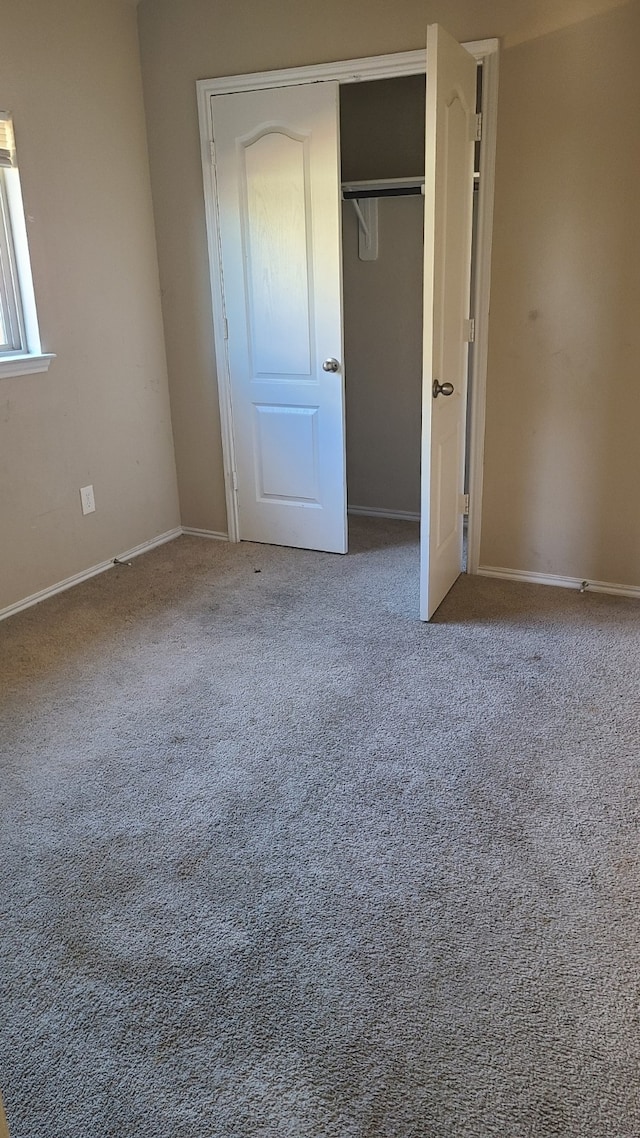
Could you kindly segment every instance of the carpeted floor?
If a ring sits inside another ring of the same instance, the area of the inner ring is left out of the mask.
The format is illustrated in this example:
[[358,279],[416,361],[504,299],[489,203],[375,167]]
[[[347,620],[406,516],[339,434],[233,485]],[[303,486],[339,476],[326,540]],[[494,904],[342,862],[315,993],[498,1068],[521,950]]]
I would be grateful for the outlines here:
[[355,521],[349,557],[182,538],[0,625],[2,720],[0,772],[1,1073],[13,1138],[623,1138],[640,1135],[639,606],[631,600],[462,577],[430,626],[417,621],[417,545],[413,526]]

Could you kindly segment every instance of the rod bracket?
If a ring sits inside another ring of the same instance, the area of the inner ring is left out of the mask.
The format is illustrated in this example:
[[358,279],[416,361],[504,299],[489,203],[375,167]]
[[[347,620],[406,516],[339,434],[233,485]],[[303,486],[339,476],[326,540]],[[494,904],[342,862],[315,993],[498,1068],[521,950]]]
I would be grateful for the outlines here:
[[358,220],[358,253],[360,260],[367,261],[377,260],[378,256],[378,200],[374,198],[359,199],[351,198]]

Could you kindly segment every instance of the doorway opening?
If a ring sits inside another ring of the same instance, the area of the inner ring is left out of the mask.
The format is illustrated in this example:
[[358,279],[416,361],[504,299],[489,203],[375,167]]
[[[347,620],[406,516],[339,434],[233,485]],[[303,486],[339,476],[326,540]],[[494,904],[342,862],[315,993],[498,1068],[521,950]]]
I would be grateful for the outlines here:
[[[349,514],[420,520],[420,440],[423,314],[422,309],[424,198],[421,193],[387,194],[383,187],[378,198],[347,199],[342,202],[342,240],[346,407],[347,499]],[[425,159],[425,75],[421,74],[340,86],[340,142],[343,186],[422,177]],[[355,205],[374,200],[375,212],[367,214],[376,228],[374,256],[361,259],[361,223]]]
[[[354,515],[420,522],[420,445],[423,349],[424,196],[419,190],[425,163],[425,73],[340,86],[340,137],[342,182],[349,190],[342,203],[342,245],[345,354],[347,485],[348,513]],[[473,245],[471,277],[471,310],[472,316],[477,242],[477,205],[480,171],[480,141],[475,152]],[[469,494],[470,408],[473,356],[469,348],[465,450],[465,494]],[[363,244],[362,222],[376,226],[368,246]],[[375,210],[362,219],[359,206],[374,201]],[[465,520],[462,572],[467,569],[467,529]],[[477,109],[480,113],[482,64],[478,65]],[[352,198],[358,185],[370,197]]]
[[[319,308],[306,308],[305,292],[334,281],[328,293],[340,297],[339,275],[335,275],[344,249],[346,267],[349,217],[352,237],[372,210],[357,208],[357,220],[344,202],[344,241],[340,242],[338,213],[332,232],[321,234],[320,223],[330,219],[331,183],[338,171],[337,101],[343,101],[343,123],[350,89],[365,93],[365,104],[374,96],[378,85],[383,105],[404,96],[383,85],[402,77],[415,90],[415,111],[399,115],[421,131],[426,58],[423,52],[202,81],[198,83],[218,378],[230,537],[344,552],[346,519],[344,472],[340,490],[330,461],[324,469],[336,496],[332,500],[334,536],[307,541],[299,530],[306,513],[308,522],[330,523],[325,504],[331,499],[317,496],[320,443],[335,438],[344,458],[345,393],[339,382],[320,381],[321,372],[309,372],[306,351],[313,344],[314,368],[340,373],[342,334],[335,335],[336,324],[314,323]],[[425,167],[425,265],[424,337],[420,336],[420,316],[411,320],[407,305],[401,304],[389,370],[397,376],[413,369],[404,365],[400,349],[414,349],[424,339],[427,382],[422,380],[422,406],[410,415],[411,398],[394,398],[394,408],[405,402],[405,426],[416,437],[422,410],[422,535],[434,535],[436,557],[445,546],[452,551],[454,527],[459,535],[461,474],[452,477],[449,456],[461,453],[465,437],[463,381],[446,381],[464,375],[460,343],[472,340],[470,320],[463,321],[462,337],[454,313],[469,312],[470,196],[449,209],[441,194],[458,185],[469,196],[473,149],[468,143],[475,137],[475,69],[469,55],[486,65],[482,174],[476,239],[477,267],[472,308],[476,325],[474,388],[466,433],[470,511],[470,570],[473,573],[479,540],[497,79],[497,41],[466,44],[467,53],[439,28],[429,28],[429,73],[435,77],[427,89],[430,128]],[[391,463],[393,474],[403,483],[404,509],[397,489],[376,505],[367,486],[366,498],[358,501],[357,392],[347,410],[351,443],[348,503],[352,509],[416,516],[410,505],[420,464]],[[317,135],[329,148],[315,165],[316,190],[306,188],[306,160],[302,161],[309,121],[328,129]],[[337,435],[327,435],[316,400],[341,398],[342,443]],[[383,246],[387,214],[408,203],[382,195],[376,209]],[[390,490],[379,445],[363,442],[359,449],[374,453],[380,490]],[[420,300],[420,240],[406,233],[406,248],[418,266],[418,286],[413,290],[414,303]],[[335,264],[323,263],[317,275],[311,267],[310,250],[326,252]],[[346,346],[347,389],[356,370],[353,344]],[[433,550],[421,551],[421,580],[434,567]],[[440,308],[438,292],[448,280],[454,308]],[[311,342],[300,332],[305,320],[293,320],[298,307],[309,314]],[[392,157],[396,161],[399,134],[407,157],[408,140],[394,127]],[[375,126],[377,159],[388,148],[381,144],[380,121]],[[256,505],[249,525],[243,512],[250,497]],[[420,218],[422,199],[411,202],[414,218]],[[343,182],[351,154],[343,145]],[[331,153],[329,127],[333,99],[333,157]],[[240,404],[247,408],[242,428],[238,428]],[[282,217],[293,219],[283,239]],[[405,177],[405,170],[389,169],[389,176]],[[448,555],[446,574],[458,572]],[[353,303],[361,302],[363,290],[355,288]],[[412,152],[411,164],[420,162],[420,150]],[[395,423],[396,438],[409,436]],[[349,171],[365,182],[363,169]],[[359,193],[350,194],[355,212]],[[442,155],[436,176],[436,153]],[[347,338],[352,324],[347,311]],[[285,100],[283,88],[294,87]],[[461,252],[466,247],[466,273]],[[424,462],[429,452],[436,464]],[[239,274],[250,273],[243,284]],[[235,378],[237,402],[232,397]]]

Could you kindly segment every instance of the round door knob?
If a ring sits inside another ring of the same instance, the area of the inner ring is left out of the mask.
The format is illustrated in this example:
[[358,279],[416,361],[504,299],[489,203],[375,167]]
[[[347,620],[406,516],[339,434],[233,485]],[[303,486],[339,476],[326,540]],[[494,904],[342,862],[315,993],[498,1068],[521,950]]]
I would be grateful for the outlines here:
[[440,394],[446,396],[450,396],[454,391],[454,385],[448,381],[441,385],[437,380],[434,380],[433,385],[433,397],[436,398]]
[[325,372],[338,372],[340,367],[339,362],[334,358],[330,358],[323,361],[322,367]]

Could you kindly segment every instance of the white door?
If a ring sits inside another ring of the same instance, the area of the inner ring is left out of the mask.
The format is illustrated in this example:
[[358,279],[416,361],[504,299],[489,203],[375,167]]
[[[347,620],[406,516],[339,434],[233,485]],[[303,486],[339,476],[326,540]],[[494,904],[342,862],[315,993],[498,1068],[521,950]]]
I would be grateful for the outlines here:
[[324,83],[212,96],[212,113],[235,459],[240,539],[343,553],[347,548],[342,308],[338,83]]
[[424,342],[421,475],[421,550],[420,619],[429,620],[461,572],[463,547],[463,504],[472,220],[476,85],[476,59],[435,24],[428,28],[425,197]]

